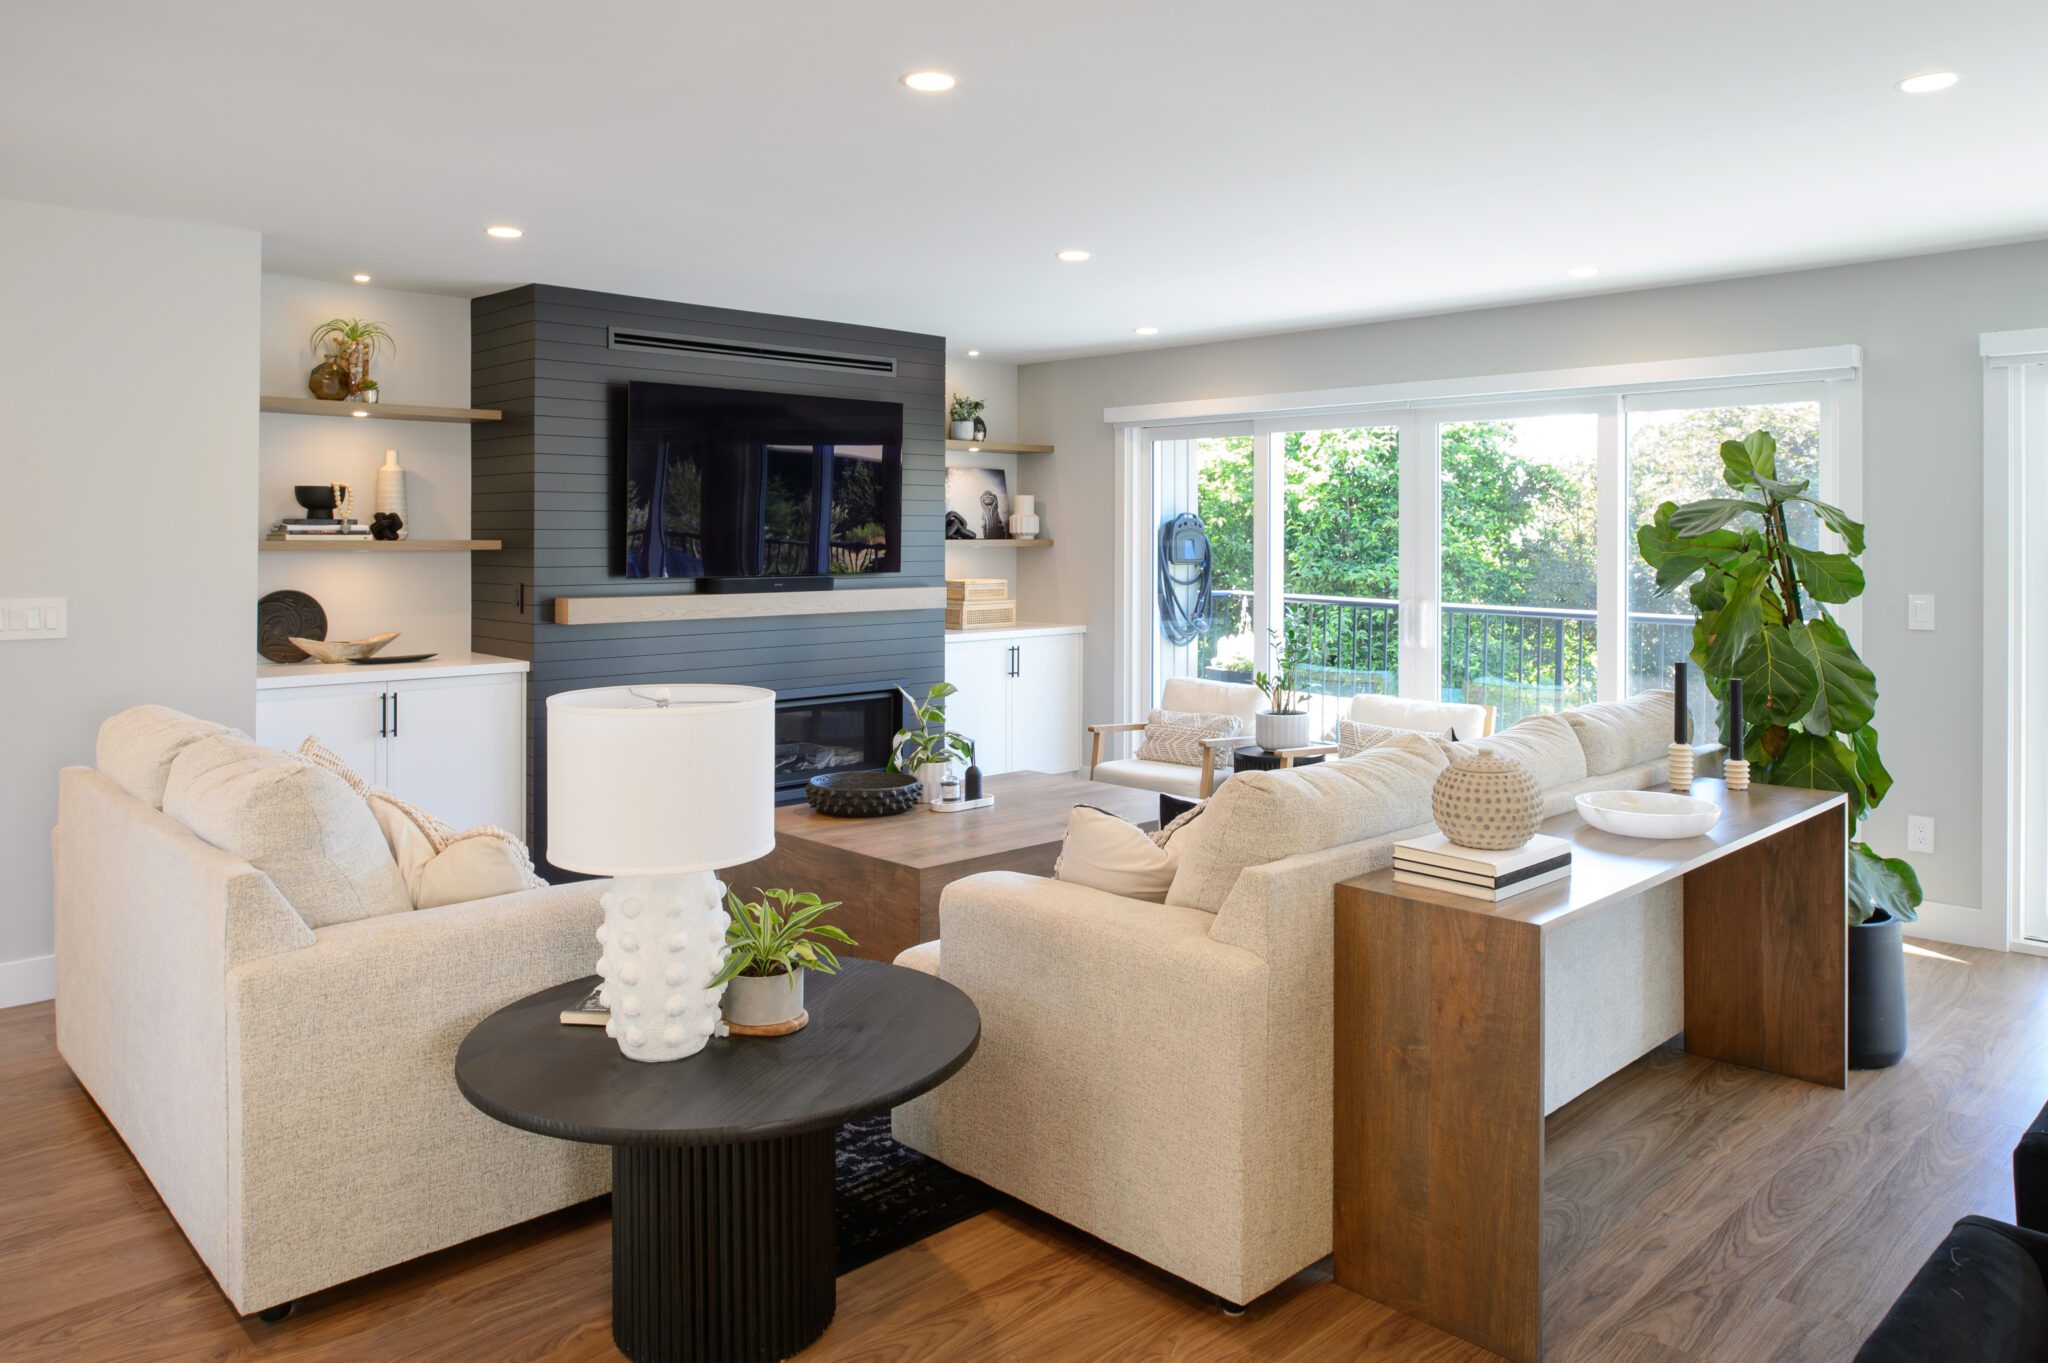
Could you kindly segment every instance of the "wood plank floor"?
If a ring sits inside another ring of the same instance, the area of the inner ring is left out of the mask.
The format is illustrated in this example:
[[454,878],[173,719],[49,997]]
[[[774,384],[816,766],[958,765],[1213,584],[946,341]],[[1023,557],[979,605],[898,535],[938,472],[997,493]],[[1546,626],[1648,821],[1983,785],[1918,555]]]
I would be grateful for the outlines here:
[[[2011,1217],[2010,1148],[2048,1094],[2048,960],[1930,944],[1909,949],[1913,1047],[1897,1069],[1853,1075],[1846,1094],[1661,1050],[1550,1118],[1544,1235],[1551,1264],[1549,1357],[1561,1363],[1846,1360],[1954,1218],[1969,1212]],[[0,1011],[0,1359],[185,1360],[602,1360],[616,1358],[608,1333],[608,1219],[601,1201],[326,1292],[277,1326],[236,1318],[125,1150],[55,1054],[49,1004]],[[1036,1213],[1016,1207],[989,1213],[841,1278],[837,1321],[803,1360],[1396,1360],[1455,1363],[1493,1357],[1333,1286],[1323,1264],[1278,1289],[1237,1320],[1221,1316],[1197,1291]]]

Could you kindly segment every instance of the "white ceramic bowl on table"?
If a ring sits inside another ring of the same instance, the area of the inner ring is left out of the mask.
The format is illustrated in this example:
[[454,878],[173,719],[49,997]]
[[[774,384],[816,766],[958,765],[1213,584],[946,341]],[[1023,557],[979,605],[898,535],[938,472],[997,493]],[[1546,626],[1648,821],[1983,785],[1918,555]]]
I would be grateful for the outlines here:
[[1701,836],[1714,827],[1722,813],[1720,806],[1705,799],[1665,792],[1616,790],[1581,794],[1575,798],[1581,817],[1593,827],[1622,836],[1652,839],[1675,839]]

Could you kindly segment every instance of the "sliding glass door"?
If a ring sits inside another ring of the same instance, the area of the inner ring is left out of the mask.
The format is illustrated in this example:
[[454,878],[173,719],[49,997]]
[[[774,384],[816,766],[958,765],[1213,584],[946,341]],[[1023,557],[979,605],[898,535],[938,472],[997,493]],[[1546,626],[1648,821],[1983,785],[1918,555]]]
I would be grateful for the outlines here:
[[1401,471],[1399,428],[1381,425],[1278,431],[1266,436],[1278,466],[1282,491],[1277,615],[1302,659],[1297,681],[1307,695],[1317,734],[1328,732],[1351,697],[1364,692],[1393,694],[1399,690],[1400,500]]

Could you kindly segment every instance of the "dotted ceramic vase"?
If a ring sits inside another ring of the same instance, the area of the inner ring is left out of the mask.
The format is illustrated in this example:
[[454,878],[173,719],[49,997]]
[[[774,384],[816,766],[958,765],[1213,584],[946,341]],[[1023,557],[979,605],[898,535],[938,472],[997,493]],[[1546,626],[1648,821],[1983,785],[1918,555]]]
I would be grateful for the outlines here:
[[1482,753],[1453,762],[1435,781],[1432,796],[1432,811],[1439,830],[1452,844],[1481,850],[1507,850],[1522,846],[1534,835],[1542,819],[1542,792],[1533,774],[1520,764],[1505,758]]

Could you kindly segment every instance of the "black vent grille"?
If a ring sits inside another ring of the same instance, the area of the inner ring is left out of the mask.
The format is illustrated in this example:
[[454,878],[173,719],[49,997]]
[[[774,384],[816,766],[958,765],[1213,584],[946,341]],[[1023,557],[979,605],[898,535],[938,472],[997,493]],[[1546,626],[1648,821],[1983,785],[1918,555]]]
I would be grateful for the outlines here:
[[608,345],[610,349],[686,355],[822,370],[894,376],[897,371],[895,358],[766,345],[635,329],[613,327],[608,329]]

